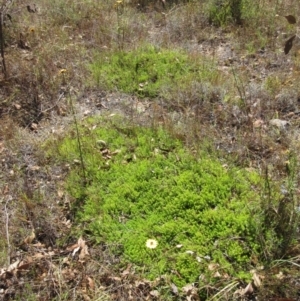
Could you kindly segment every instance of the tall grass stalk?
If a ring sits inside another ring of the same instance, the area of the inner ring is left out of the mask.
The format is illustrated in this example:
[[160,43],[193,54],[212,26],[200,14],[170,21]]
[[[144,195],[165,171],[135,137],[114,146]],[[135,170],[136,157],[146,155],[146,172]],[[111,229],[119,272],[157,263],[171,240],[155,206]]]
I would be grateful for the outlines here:
[[86,168],[84,162],[82,145],[80,137],[79,128],[75,110],[74,107],[71,93],[70,89],[70,85],[68,88],[68,93],[70,104],[71,112],[73,117],[76,133],[76,137],[78,148],[80,158],[80,162],[83,180],[84,180],[84,185],[86,185],[87,181],[86,172]]

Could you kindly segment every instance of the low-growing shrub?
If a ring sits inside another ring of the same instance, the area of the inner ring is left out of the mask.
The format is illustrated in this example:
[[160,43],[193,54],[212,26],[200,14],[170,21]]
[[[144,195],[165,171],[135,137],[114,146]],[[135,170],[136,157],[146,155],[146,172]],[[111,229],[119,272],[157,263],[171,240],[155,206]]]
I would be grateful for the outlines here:
[[206,5],[210,23],[217,26],[224,26],[230,24],[243,25],[246,20],[248,23],[252,23],[254,18],[256,20],[264,15],[268,9],[267,5],[259,3],[258,1],[240,0],[210,0]]
[[214,0],[209,2],[208,7],[209,17],[209,21],[215,25],[220,26],[225,25],[230,22],[238,24],[241,24],[242,20],[242,0]]

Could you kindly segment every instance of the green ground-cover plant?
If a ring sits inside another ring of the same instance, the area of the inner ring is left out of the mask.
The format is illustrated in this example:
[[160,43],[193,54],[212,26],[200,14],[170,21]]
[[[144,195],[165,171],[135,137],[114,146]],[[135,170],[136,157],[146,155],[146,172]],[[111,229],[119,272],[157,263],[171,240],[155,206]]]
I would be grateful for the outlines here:
[[213,62],[204,61],[200,58],[192,58],[182,51],[176,50],[161,49],[150,45],[129,51],[117,51],[106,53],[96,54],[94,60],[89,66],[94,80],[98,86],[113,90],[118,90],[129,93],[134,93],[146,97],[155,97],[160,95],[166,90],[174,90],[180,87],[182,90],[191,89],[194,82],[210,81],[218,77],[216,69]]
[[[173,138],[161,128],[153,129],[126,124],[124,120],[114,119],[108,121],[91,119],[80,129],[86,169],[89,180],[87,185],[83,187],[77,184],[81,182],[80,174],[75,164],[69,177],[68,184],[70,193],[77,198],[85,198],[78,213],[78,221],[86,224],[86,229],[96,242],[117,246],[112,248],[115,253],[120,256],[124,264],[130,262],[136,264],[136,269],[146,277],[153,279],[163,274],[169,277],[179,286],[199,281],[200,275],[205,275],[202,281],[213,281],[214,277],[238,277],[244,279],[250,278],[251,257],[258,255],[260,246],[256,238],[255,218],[251,216],[253,209],[259,202],[259,195],[255,188],[261,186],[258,174],[240,169],[224,167],[217,159],[200,152],[196,157],[189,152],[180,141]],[[62,160],[72,162],[79,158],[75,138],[70,135],[57,144],[57,152]],[[158,245],[156,249],[146,249],[145,242],[151,238],[157,239]]]

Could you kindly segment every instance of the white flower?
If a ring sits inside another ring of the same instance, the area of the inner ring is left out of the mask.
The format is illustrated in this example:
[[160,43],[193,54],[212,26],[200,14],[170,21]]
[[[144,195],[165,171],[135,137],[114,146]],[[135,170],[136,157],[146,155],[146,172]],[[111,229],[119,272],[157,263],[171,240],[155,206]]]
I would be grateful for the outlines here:
[[146,247],[150,249],[154,249],[156,248],[158,244],[157,240],[153,239],[148,239],[146,242]]

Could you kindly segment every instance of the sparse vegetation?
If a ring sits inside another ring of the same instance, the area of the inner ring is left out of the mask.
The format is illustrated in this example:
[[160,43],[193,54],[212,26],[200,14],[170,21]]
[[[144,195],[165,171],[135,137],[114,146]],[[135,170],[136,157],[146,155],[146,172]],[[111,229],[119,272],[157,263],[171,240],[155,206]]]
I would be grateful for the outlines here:
[[[0,300],[195,300],[278,300],[282,299],[297,300],[299,293],[299,163],[299,43],[295,34],[300,12],[297,1],[242,0],[84,1],[39,0],[33,4],[25,4],[19,0],[1,2],[0,154],[1,170],[0,178],[1,234],[4,239],[0,244],[1,281]],[[147,250],[145,242],[154,239]]]

